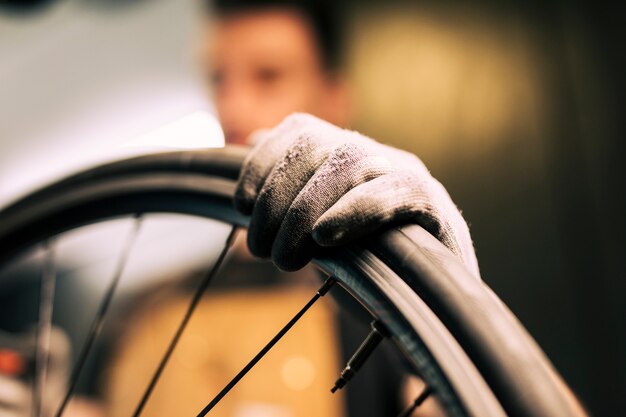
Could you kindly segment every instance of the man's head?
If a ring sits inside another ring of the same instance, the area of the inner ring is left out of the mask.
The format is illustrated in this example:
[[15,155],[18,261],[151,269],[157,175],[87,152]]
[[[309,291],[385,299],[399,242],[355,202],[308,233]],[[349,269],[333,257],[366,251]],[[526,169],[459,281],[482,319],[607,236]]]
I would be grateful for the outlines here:
[[228,143],[244,143],[250,133],[259,128],[269,128],[279,123],[286,116],[296,111],[311,113],[337,124],[346,124],[348,115],[348,94],[339,70],[341,60],[342,24],[338,11],[331,3],[307,1],[253,0],[213,0],[210,4],[211,17],[210,29],[206,36],[207,49],[206,72],[211,83],[218,115],[223,126]]

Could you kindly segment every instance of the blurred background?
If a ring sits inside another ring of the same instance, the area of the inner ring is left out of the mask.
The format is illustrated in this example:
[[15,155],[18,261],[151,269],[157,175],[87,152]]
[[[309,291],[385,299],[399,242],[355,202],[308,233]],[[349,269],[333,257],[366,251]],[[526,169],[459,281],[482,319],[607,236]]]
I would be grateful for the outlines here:
[[[626,201],[624,89],[624,13],[590,4],[568,2],[474,1],[352,1],[346,4],[345,70],[353,96],[351,127],[377,139],[417,153],[448,190],[470,224],[484,279],[520,318],[593,415],[618,415],[626,406]],[[219,146],[224,142],[202,72],[198,70],[197,41],[203,28],[199,2],[159,0],[61,0],[35,2],[0,1],[0,200],[4,203],[67,171],[86,166],[109,152],[162,126],[195,115],[210,133],[193,146]]]

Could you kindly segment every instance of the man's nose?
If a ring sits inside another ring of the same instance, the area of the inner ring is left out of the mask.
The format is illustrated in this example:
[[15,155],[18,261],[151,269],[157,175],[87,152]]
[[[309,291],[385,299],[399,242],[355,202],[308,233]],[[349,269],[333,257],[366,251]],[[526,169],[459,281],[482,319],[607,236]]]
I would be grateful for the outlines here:
[[238,87],[233,87],[225,90],[216,98],[216,104],[220,120],[228,143],[244,143],[248,135],[261,126],[257,126],[256,120],[256,116],[259,110],[259,105],[256,101],[253,94],[244,88]]

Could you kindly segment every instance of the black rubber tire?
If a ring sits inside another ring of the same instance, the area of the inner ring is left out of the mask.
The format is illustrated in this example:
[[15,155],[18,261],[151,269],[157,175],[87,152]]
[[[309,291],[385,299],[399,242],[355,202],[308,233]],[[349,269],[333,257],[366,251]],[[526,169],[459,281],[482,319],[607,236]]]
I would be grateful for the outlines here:
[[[314,262],[328,274],[332,275],[385,325],[392,338],[419,372],[433,388],[450,415],[493,416],[574,416],[585,415],[546,357],[512,314],[484,283],[473,277],[453,255],[434,238],[418,226],[408,226],[399,230],[388,231],[371,240],[367,248],[354,246],[324,253]],[[217,150],[182,152],[143,156],[109,164],[78,174],[47,187],[11,205],[0,212],[0,264],[16,255],[26,247],[58,233],[89,223],[127,214],[158,212],[181,213],[213,218],[246,228],[248,220],[233,209],[232,200],[237,176],[246,151],[240,147]]]

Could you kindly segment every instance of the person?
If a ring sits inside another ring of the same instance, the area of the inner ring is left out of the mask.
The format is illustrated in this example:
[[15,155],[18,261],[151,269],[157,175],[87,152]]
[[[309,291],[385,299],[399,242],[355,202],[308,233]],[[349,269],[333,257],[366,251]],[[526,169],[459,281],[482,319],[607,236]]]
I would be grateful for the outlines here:
[[209,13],[207,29],[201,42],[205,76],[210,87],[218,117],[223,128],[226,142],[230,144],[248,144],[253,132],[263,128],[272,128],[293,112],[309,113],[337,125],[345,126],[350,122],[351,104],[349,86],[342,68],[345,23],[341,4],[327,1],[241,0],[216,0],[207,2]]
[[[262,136],[254,133],[277,125],[291,114],[297,112],[308,113],[333,124],[341,126],[349,123],[351,103],[347,81],[341,71],[344,23],[341,6],[323,2],[270,0],[216,0],[209,3],[214,18],[206,35],[207,52],[206,71],[212,87],[217,113],[228,144],[249,144]],[[478,275],[478,267],[467,226],[442,186],[432,179],[421,161],[406,153],[401,159],[408,159],[407,168],[419,172],[420,178],[428,178],[431,190],[416,191],[402,199],[396,197],[395,220],[399,221],[419,218],[423,225],[463,259],[474,273]],[[287,149],[291,136],[294,140],[303,128],[309,128],[317,137],[328,133],[327,142],[334,136],[347,138],[351,135],[323,125],[320,121],[300,115],[293,117],[274,130],[273,134],[265,134],[267,144],[254,153],[256,159],[247,165],[270,167]],[[268,219],[262,219],[263,214],[270,212],[269,207],[258,204],[250,229],[254,231]],[[464,242],[453,242],[456,238],[450,231],[434,229],[447,222],[453,222]],[[246,196],[238,199],[240,206],[246,214],[251,214],[253,189]],[[265,258],[268,254],[262,249],[272,246],[251,239],[251,250],[257,255]],[[425,195],[436,196],[437,201],[425,202],[408,210],[401,208]],[[249,171],[244,171],[240,197],[250,188]],[[273,142],[280,133],[287,138],[278,148]],[[314,166],[327,156],[310,154]],[[323,138],[309,138],[312,147]],[[363,224],[358,224],[363,232],[371,232],[373,227],[362,228]],[[292,163],[291,174],[299,171]],[[342,238],[336,241],[344,243],[349,239]],[[290,184],[293,192],[300,189]],[[445,207],[445,212],[432,212]],[[288,266],[278,261],[279,266]],[[337,227],[345,227],[345,222]]]
[[[314,288],[300,283],[317,284],[314,271],[306,265],[321,247],[345,244],[390,224],[417,221],[457,254],[478,277],[478,268],[467,225],[448,195],[415,155],[389,147],[341,127],[349,124],[351,104],[347,81],[341,73],[342,27],[336,4],[310,1],[250,0],[216,0],[210,3],[210,18],[203,42],[205,54],[204,67],[227,144],[256,145],[243,166],[235,201],[238,209],[252,218],[247,236],[240,235],[236,260],[224,268],[221,275],[250,277],[231,291],[222,291],[208,296],[194,318],[197,326],[187,331],[213,348],[207,350],[179,347],[186,352],[185,367],[173,367],[158,385],[169,396],[159,396],[143,415],[161,415],[193,413],[241,367],[241,361],[231,359],[239,353],[263,345],[268,336],[253,340],[268,315],[294,313]],[[324,415],[328,416],[396,414],[403,406],[404,376],[385,349],[359,372],[366,374],[350,382],[350,389],[337,400],[329,397],[327,382],[335,380],[346,361],[366,335],[367,327],[348,315],[337,314],[332,304],[322,305],[316,319],[311,319],[296,339],[281,347],[282,353],[269,359],[269,366],[219,410],[217,415]],[[128,326],[115,353],[107,387],[108,415],[128,414],[144,384],[128,382],[144,371],[142,364],[153,362],[151,347],[168,338],[165,329],[172,316],[182,309],[185,298],[173,291],[165,303],[145,304],[128,321]],[[311,367],[318,374],[305,386],[291,387],[285,376],[291,364],[297,363],[299,376]],[[245,245],[255,257],[270,258],[282,271],[299,271],[294,278],[264,264],[250,264]],[[230,330],[237,329],[236,343],[225,343]],[[227,316],[217,314],[226,304],[231,313]],[[253,310],[257,319],[252,322],[244,312]]]

